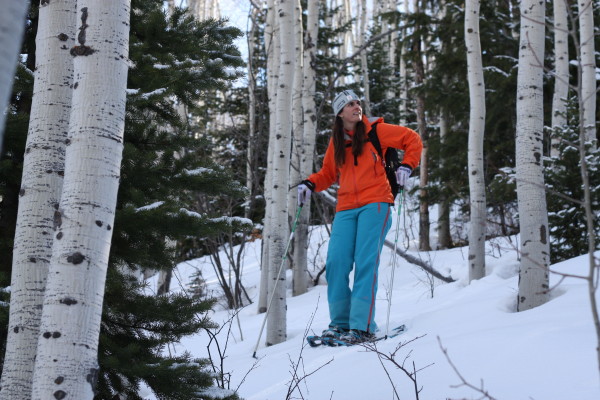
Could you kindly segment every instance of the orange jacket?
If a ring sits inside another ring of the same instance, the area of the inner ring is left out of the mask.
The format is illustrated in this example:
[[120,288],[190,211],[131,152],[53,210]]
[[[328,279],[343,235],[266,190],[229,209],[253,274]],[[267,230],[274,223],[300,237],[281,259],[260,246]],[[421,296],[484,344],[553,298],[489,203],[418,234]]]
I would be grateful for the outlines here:
[[[383,161],[372,144],[366,141],[362,154],[357,157],[357,165],[355,165],[351,147],[346,147],[345,161],[342,167],[338,168],[335,163],[333,142],[331,138],[326,152],[321,170],[309,176],[308,180],[315,184],[315,191],[323,191],[339,179],[338,200],[336,210],[339,211],[357,208],[376,202],[393,203],[394,201],[389,183],[387,179]],[[406,127],[384,123],[382,118],[369,119],[363,115],[367,135],[373,124],[377,122],[377,134],[384,154],[388,147],[402,149],[405,153],[402,163],[406,164],[415,169],[419,163],[423,146],[419,134]],[[354,132],[348,132],[350,136]]]

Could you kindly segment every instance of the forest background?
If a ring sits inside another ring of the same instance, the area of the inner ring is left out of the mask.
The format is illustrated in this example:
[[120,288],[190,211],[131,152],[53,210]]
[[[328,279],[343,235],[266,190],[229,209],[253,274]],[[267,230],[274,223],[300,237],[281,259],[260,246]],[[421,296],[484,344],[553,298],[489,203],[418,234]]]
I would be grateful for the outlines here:
[[[203,315],[215,302],[198,293],[169,295],[170,272],[178,262],[208,254],[218,254],[218,249],[259,236],[263,238],[263,276],[257,310],[265,313],[269,298],[278,299],[269,307],[266,344],[285,341],[285,288],[279,268],[286,259],[294,271],[293,292],[298,296],[321,277],[308,275],[306,255],[307,225],[332,222],[336,186],[298,210],[294,196],[296,184],[321,164],[332,121],[330,100],[337,91],[351,87],[365,99],[365,112],[417,130],[426,144],[414,190],[404,195],[418,197],[418,249],[431,250],[430,237],[435,233],[439,249],[469,245],[472,280],[486,268],[475,245],[483,238],[521,233],[521,246],[539,242],[538,255],[522,257],[522,282],[539,272],[529,293],[542,294],[529,308],[543,303],[548,290],[548,264],[590,253],[590,291],[595,294],[599,261],[593,257],[599,226],[600,179],[597,144],[597,30],[600,7],[597,1],[551,1],[540,3],[513,0],[366,2],[335,1],[294,2],[252,1],[246,35],[248,49],[246,61],[234,44],[244,33],[220,18],[217,1],[171,2],[133,0],[129,38],[129,65],[123,156],[102,315],[98,354],[100,369],[95,398],[136,397],[141,381],[166,398],[189,398],[213,384],[204,360],[168,356],[162,351],[166,344],[211,325]],[[19,199],[23,194],[22,176],[33,101],[39,4],[31,3],[6,120],[0,166],[0,286],[9,288],[18,261],[13,256]],[[250,302],[237,270],[235,277],[220,277],[227,306],[236,309]],[[163,286],[156,297],[144,293],[144,277],[159,272]],[[8,302],[2,309],[2,345],[10,341]],[[438,206],[437,233],[430,232],[429,209]],[[290,257],[285,244],[299,221]],[[450,221],[450,209],[457,210],[463,221]],[[236,266],[235,253],[227,261]]]

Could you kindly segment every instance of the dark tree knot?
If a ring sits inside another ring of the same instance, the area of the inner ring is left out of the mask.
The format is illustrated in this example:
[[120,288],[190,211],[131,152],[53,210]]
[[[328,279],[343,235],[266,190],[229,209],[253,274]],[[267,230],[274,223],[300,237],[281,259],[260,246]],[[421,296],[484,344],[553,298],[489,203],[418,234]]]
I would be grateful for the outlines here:
[[81,264],[85,259],[85,256],[79,252],[75,252],[67,257],[67,262],[71,263],[75,265]]
[[78,303],[78,301],[70,297],[66,297],[62,299],[61,298],[60,303],[70,306]]
[[59,391],[54,392],[53,396],[54,394],[55,399],[60,400],[66,398],[67,394],[67,393],[61,390],[57,390]]

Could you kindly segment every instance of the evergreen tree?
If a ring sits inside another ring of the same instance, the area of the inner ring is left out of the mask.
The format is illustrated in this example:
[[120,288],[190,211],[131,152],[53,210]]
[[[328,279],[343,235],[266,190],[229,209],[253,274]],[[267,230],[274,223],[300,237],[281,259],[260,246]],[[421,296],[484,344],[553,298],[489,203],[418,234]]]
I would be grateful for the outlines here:
[[[551,130],[552,140],[557,142],[557,156],[547,157],[545,170],[548,205],[548,215],[550,226],[551,248],[551,262],[554,263],[588,253],[588,234],[584,207],[578,203],[584,201],[581,173],[580,143],[578,115],[577,110],[573,106],[576,100],[570,102],[568,124],[564,129],[556,128]],[[596,216],[594,225],[596,236],[600,235],[600,176],[600,149],[592,147],[591,143],[587,143],[586,150],[592,200],[592,207]]]
[[[197,130],[205,126],[202,115],[210,115],[211,107],[218,106],[210,95],[226,88],[239,74],[235,68],[243,66],[243,62],[232,41],[242,33],[222,20],[197,21],[179,9],[167,17],[159,0],[146,1],[134,0],[132,4],[129,87],[121,179],[106,288],[99,351],[100,371],[95,399],[115,399],[117,394],[122,398],[139,399],[139,385],[145,383],[162,399],[210,398],[202,392],[213,386],[213,379],[207,368],[208,361],[194,359],[188,354],[169,356],[165,350],[168,344],[213,326],[206,316],[215,301],[182,294],[153,295],[136,277],[143,271],[171,269],[185,257],[181,246],[173,247],[170,243],[214,235],[224,230],[248,228],[242,219],[215,218],[199,213],[195,204],[200,193],[208,197],[217,195],[243,199],[244,188],[234,180],[232,174],[211,158],[213,145],[209,133]],[[23,48],[28,56],[17,72],[0,166],[0,222],[2,226],[0,244],[4,255],[11,255],[18,194],[32,92],[37,4],[33,2]],[[0,278],[5,288],[10,278],[10,257],[3,257]],[[0,336],[4,347],[6,335],[7,308],[0,309]],[[232,400],[238,396],[225,390],[221,396]],[[186,107],[187,113],[177,112]]]

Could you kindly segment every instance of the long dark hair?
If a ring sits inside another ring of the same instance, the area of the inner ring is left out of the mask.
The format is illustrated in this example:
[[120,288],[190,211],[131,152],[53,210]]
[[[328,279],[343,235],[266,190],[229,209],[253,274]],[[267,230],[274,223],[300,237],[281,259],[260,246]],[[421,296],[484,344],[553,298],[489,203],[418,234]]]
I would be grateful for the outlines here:
[[[337,167],[341,167],[345,161],[345,150],[346,146],[345,144],[344,127],[342,119],[337,115],[332,129],[333,133],[334,157]],[[365,124],[361,121],[359,121],[356,126],[355,131],[352,137],[352,153],[355,159],[362,153],[364,144],[367,141],[365,129]]]

